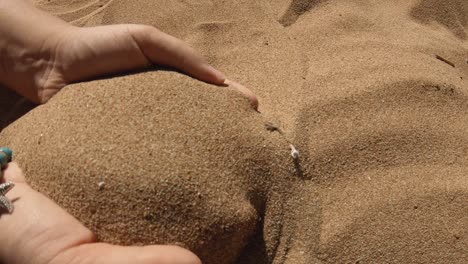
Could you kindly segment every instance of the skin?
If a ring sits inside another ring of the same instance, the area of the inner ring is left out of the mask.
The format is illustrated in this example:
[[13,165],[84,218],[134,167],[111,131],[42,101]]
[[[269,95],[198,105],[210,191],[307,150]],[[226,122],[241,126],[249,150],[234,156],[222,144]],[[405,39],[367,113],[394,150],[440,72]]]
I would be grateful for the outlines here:
[[94,263],[107,264],[125,264],[129,263],[142,264],[200,264],[201,262],[194,254],[187,250],[174,246],[165,246],[125,247],[96,242],[95,237],[90,230],[85,227],[78,221],[45,196],[33,190],[27,183],[19,167],[14,163],[10,163],[4,173],[4,179],[15,183],[15,187],[7,194],[7,198],[14,202],[14,211],[11,215],[5,214],[0,217],[0,244],[0,262],[16,264],[90,264]]
[[[114,25],[90,28],[81,28],[72,26],[61,20],[35,8],[27,0],[0,0],[0,84],[36,103],[45,103],[65,86],[70,83],[88,80],[101,76],[119,72],[147,68],[155,64],[172,67],[202,81],[219,86],[228,86],[237,90],[249,99],[253,108],[258,109],[258,99],[248,88],[227,79],[225,75],[208,64],[203,57],[182,41],[160,31],[153,27],[142,25]],[[74,218],[49,199],[29,187],[21,171],[16,164],[11,163],[4,172],[4,180],[13,182],[17,185],[7,194],[8,198],[14,200],[15,211],[10,215],[3,214],[0,218],[0,263],[23,264],[58,264],[65,263],[78,264],[105,263],[166,264],[200,264],[200,260],[192,253],[179,247],[158,245],[142,247],[124,247],[96,242],[94,235]]]
[[219,86],[229,86],[238,90],[249,99],[254,109],[258,108],[258,101],[255,95],[242,85],[226,79],[225,75],[208,64],[202,56],[182,41],[162,32],[152,26],[130,24],[105,26],[89,28],[76,27],[33,7],[27,0],[0,0],[0,68],[0,83],[36,103],[45,103],[62,88],[69,83],[87,80],[104,75],[138,69],[147,68],[154,64],[172,67],[202,81]]

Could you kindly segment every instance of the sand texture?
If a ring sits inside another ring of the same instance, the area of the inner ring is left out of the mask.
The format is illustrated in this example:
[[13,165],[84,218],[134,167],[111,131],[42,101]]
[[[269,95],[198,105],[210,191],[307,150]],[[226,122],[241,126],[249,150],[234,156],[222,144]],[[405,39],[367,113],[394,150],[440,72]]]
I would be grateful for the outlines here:
[[[0,145],[10,145],[32,185],[52,198],[96,232],[101,240],[123,244],[176,243],[192,250],[206,263],[468,263],[468,6],[468,2],[460,0],[375,1],[369,0],[213,1],[156,1],[152,0],[76,1],[35,1],[38,6],[77,25],[88,26],[121,23],[143,23],[153,25],[188,42],[231,78],[251,88],[260,98],[260,113],[251,110],[247,101],[234,91],[205,84],[178,73],[161,70],[70,85],[45,105],[38,107],[3,130],[0,136]],[[290,155],[290,142],[300,151],[300,159],[295,162]],[[271,131],[272,124],[281,131]]]

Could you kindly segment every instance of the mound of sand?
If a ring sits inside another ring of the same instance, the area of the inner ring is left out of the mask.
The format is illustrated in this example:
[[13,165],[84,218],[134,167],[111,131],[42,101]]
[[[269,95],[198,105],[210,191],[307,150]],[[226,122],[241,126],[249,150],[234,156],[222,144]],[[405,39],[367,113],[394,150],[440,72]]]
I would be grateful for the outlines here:
[[[263,118],[249,107],[248,101],[235,92],[210,86],[176,73],[157,72],[74,85],[67,88],[47,104],[38,108],[6,129],[2,134],[2,143],[13,147],[17,151],[16,159],[24,169],[31,185],[55,200],[97,233],[99,239],[124,244],[174,243],[187,247],[199,254],[208,263],[233,262],[257,230],[257,223],[264,223],[282,215],[283,191],[277,187],[288,188],[293,164],[288,145],[279,133],[267,130]],[[263,218],[268,208],[270,217]],[[47,115],[49,122],[42,121]],[[273,226],[280,224],[272,221]]]
[[[461,0],[439,1],[428,0],[400,1],[345,0],[241,1],[100,1],[74,1],[73,5],[58,1],[37,1],[40,7],[76,24],[86,26],[120,23],[148,23],[187,41],[230,77],[252,89],[261,99],[260,114],[248,109],[248,103],[234,92],[204,84],[176,73],[156,72],[71,85],[47,104],[36,109],[2,132],[0,143],[12,147],[33,186],[47,194],[98,233],[102,240],[127,244],[154,243],[180,243],[198,253],[205,263],[457,263],[468,263],[468,177],[468,136],[468,41],[468,4]],[[288,143],[293,143],[301,153],[300,161],[294,163],[289,153]],[[283,133],[266,129],[265,123],[274,123]],[[105,182],[102,190],[96,185]]]

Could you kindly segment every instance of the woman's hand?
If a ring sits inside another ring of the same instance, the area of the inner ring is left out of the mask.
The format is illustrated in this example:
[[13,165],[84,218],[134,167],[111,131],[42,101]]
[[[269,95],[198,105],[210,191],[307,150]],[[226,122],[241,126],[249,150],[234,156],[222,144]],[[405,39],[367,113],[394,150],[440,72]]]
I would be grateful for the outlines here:
[[74,218],[46,197],[35,191],[27,184],[21,171],[15,163],[10,163],[4,173],[5,180],[15,183],[15,187],[6,196],[13,202],[14,210],[11,215],[5,214],[0,216],[0,263],[19,264],[91,264],[95,263],[104,264],[200,264],[201,262],[194,254],[184,249],[174,246],[125,247],[95,242],[95,238],[92,233]]
[[255,95],[248,89],[234,82],[227,80],[225,76],[206,62],[203,57],[181,40],[164,33],[151,26],[129,24],[125,25],[114,25],[86,28],[81,28],[70,25],[59,19],[37,9],[24,0],[0,0],[0,82],[27,98],[37,103],[45,103],[64,86],[70,83],[87,80],[104,75],[149,67],[154,64],[169,66],[182,71],[202,81],[221,86],[232,86],[249,98],[253,107],[257,109],[258,101]]

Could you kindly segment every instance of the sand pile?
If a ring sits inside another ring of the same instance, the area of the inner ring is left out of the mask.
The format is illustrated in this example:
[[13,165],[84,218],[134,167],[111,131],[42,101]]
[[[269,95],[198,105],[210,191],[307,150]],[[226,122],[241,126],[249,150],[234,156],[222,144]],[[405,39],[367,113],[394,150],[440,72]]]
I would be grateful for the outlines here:
[[[122,243],[165,242],[183,243],[200,255],[206,263],[457,263],[468,263],[468,166],[468,85],[468,41],[468,4],[461,0],[439,1],[311,1],[107,1],[95,2],[81,0],[69,5],[64,1],[38,1],[39,6],[78,25],[95,25],[121,23],[148,23],[187,41],[230,77],[252,89],[261,98],[260,114],[248,109],[248,104],[234,92],[206,85],[176,73],[156,72],[72,85],[48,104],[38,108],[1,133],[0,143],[12,147],[34,186],[52,197],[98,233],[103,240]],[[294,143],[301,153],[300,162],[295,164],[289,155],[288,142]],[[284,134],[265,130],[267,121],[279,127]],[[102,181],[107,184],[101,191],[96,184]],[[43,149],[53,150],[48,155]]]
[[[176,73],[148,73],[70,86],[46,105],[38,108],[6,129],[2,135],[2,143],[14,147],[17,151],[16,160],[23,166],[31,185],[54,199],[96,232],[101,240],[127,244],[176,243],[194,250],[208,263],[233,262],[250,240],[260,222],[265,223],[282,216],[283,188],[288,189],[294,169],[287,143],[278,132],[267,131],[262,116],[250,108],[248,101],[235,92],[227,90],[215,92],[216,88]],[[41,122],[47,115],[49,122]],[[277,226],[276,219],[270,225]],[[270,212],[265,216],[266,207]]]

